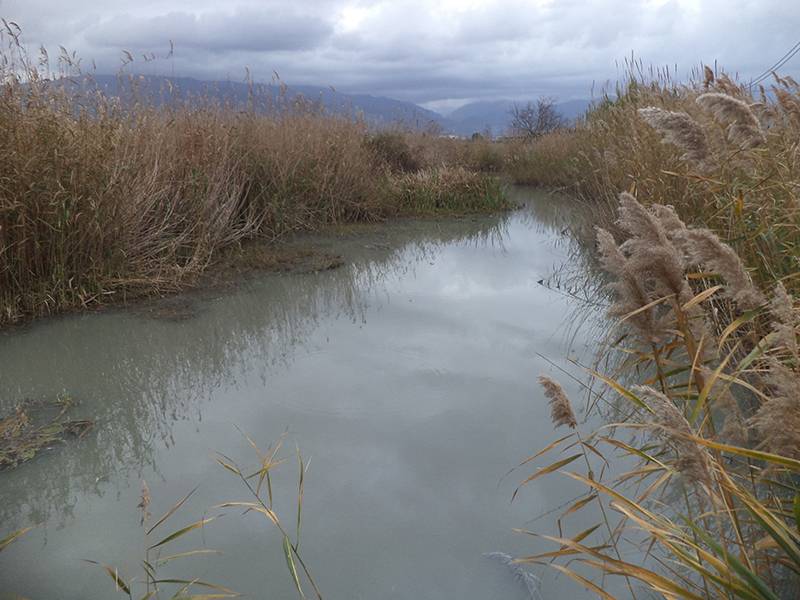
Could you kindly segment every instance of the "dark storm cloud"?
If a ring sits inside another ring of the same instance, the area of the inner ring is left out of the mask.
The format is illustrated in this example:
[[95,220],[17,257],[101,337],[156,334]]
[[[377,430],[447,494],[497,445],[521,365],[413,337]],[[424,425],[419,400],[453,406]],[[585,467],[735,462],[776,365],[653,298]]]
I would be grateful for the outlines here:
[[[717,62],[745,78],[760,73],[799,40],[800,3],[781,0],[479,0],[297,0],[293,3],[273,0],[231,0],[225,3],[209,0],[107,0],[101,4],[94,0],[0,0],[0,15],[20,22],[30,46],[62,44],[107,71],[118,68],[122,49],[166,55],[169,39],[175,42],[175,54],[169,62],[135,63],[134,68],[160,74],[171,72],[203,78],[242,77],[247,66],[255,77],[267,81],[276,70],[286,82],[335,85],[338,89],[387,95],[437,106],[450,106],[466,99],[508,97],[516,99],[546,94],[562,97],[587,97],[593,82],[597,87],[622,76],[622,62],[633,53],[646,64],[677,66],[677,76],[684,77],[701,62]],[[784,71],[797,74],[800,56]]]

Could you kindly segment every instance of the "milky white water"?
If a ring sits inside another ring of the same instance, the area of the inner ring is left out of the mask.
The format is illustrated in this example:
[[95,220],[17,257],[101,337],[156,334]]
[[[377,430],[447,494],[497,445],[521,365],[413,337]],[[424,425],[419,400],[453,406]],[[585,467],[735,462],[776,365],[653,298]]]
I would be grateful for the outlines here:
[[[301,551],[326,599],[522,599],[530,596],[508,567],[483,555],[496,551],[520,556],[552,548],[543,542],[511,531],[515,527],[555,533],[553,519],[529,520],[573,498],[581,490],[558,476],[536,480],[511,504],[512,490],[531,469],[500,478],[520,460],[558,437],[535,377],[544,372],[561,379],[582,406],[580,390],[539,355],[575,372],[567,357],[590,357],[594,346],[585,330],[570,327],[576,307],[568,298],[537,283],[569,258],[562,230],[574,216],[564,202],[534,191],[513,191],[527,206],[507,215],[350,228],[312,241],[321,249],[341,254],[348,262],[340,269],[312,274],[264,274],[226,291],[188,295],[192,310],[183,319],[155,318],[150,310],[137,308],[55,318],[0,334],[0,407],[4,412],[22,398],[51,399],[65,391],[80,402],[74,414],[96,419],[96,427],[84,440],[72,441],[0,476],[0,535],[31,524],[37,528],[0,554],[0,599],[21,595],[33,600],[122,598],[105,572],[81,560],[87,558],[118,566],[126,577],[139,574],[144,542],[137,507],[143,478],[149,486],[156,518],[196,485],[199,489],[161,531],[162,536],[205,515],[229,514],[172,543],[172,552],[205,546],[224,554],[178,559],[166,567],[162,576],[198,578],[226,585],[250,598],[296,598],[277,532],[263,518],[210,508],[226,500],[247,500],[246,490],[213,459],[217,450],[246,465],[256,458],[237,427],[265,446],[286,431],[286,464],[279,466],[274,481],[276,510],[294,528],[296,481],[295,445],[310,462],[305,484]],[[528,569],[542,578],[542,598],[593,598],[569,579],[543,567]],[[598,517],[587,508],[570,523],[572,535],[594,523]]]

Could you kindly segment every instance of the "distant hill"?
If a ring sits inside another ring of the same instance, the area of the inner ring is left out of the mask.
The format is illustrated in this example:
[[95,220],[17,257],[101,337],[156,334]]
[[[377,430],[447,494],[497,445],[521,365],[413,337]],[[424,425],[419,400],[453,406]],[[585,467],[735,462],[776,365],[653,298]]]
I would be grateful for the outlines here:
[[[506,132],[510,124],[511,118],[510,113],[515,103],[510,100],[495,100],[469,103],[452,112],[447,118],[447,127],[456,134],[468,136],[475,132],[482,132],[489,127],[493,135],[500,135]],[[556,109],[566,120],[573,121],[583,115],[591,103],[587,100],[571,100],[556,104]]]
[[[134,80],[138,94],[155,104],[163,103],[172,98],[190,99],[204,96],[242,108],[247,105],[252,89],[259,109],[265,110],[291,102],[301,97],[309,101],[319,103],[331,112],[351,116],[362,116],[367,122],[377,126],[397,124],[415,128],[425,128],[432,122],[445,128],[445,119],[439,114],[412,103],[384,97],[361,94],[346,94],[329,87],[303,85],[293,86],[267,85],[257,84],[251,88],[247,83],[226,81],[203,81],[191,78],[171,78],[156,76],[135,76]],[[112,96],[130,94],[130,80],[112,75],[95,75],[92,79],[97,87]]]
[[[110,96],[128,97],[131,93],[131,80],[135,81],[136,93],[151,103],[158,105],[176,98],[191,101],[195,98],[206,97],[239,108],[246,107],[253,91],[258,110],[267,111],[293,102],[301,98],[318,103],[330,112],[355,117],[362,117],[375,128],[397,125],[418,129],[428,128],[435,123],[443,132],[465,136],[491,129],[493,136],[506,133],[511,120],[510,112],[515,102],[508,100],[483,101],[466,104],[445,117],[438,113],[415,104],[386,97],[338,92],[335,88],[307,85],[289,86],[256,84],[252,86],[242,82],[222,81],[205,81],[186,77],[138,76],[120,78],[115,75],[95,75],[82,81],[82,86],[95,86]],[[573,100],[555,104],[558,110],[567,120],[574,120],[585,112],[589,105],[588,100]]]

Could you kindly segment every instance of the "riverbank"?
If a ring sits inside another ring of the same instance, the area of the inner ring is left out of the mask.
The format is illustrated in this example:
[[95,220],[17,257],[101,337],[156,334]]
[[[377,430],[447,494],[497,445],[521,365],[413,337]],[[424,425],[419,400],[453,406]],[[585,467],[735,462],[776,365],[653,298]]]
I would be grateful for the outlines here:
[[[385,276],[381,265],[343,270],[337,253],[290,250],[285,244],[290,235],[348,224],[397,221],[399,217],[489,213],[509,207],[496,173],[510,173],[516,180],[568,189],[591,215],[578,237],[590,261],[588,291],[593,306],[607,299],[617,325],[597,349],[614,369],[588,369],[608,390],[599,394],[586,385],[587,413],[593,416],[600,401],[610,404],[614,434],[580,424],[573,408],[574,397],[550,373],[540,380],[556,426],[570,431],[520,466],[560,449],[569,453],[531,473],[511,496],[543,476],[582,464],[567,475],[583,487],[548,534],[558,549],[538,549],[523,561],[554,566],[590,589],[599,589],[571,567],[575,560],[617,578],[633,597],[635,586],[683,598],[741,597],[772,600],[795,591],[800,562],[798,473],[800,469],[800,311],[797,306],[800,233],[798,140],[800,88],[792,79],[781,79],[756,102],[751,90],[706,70],[702,81],[685,86],[633,76],[599,103],[577,127],[527,141],[447,140],[422,132],[373,132],[358,122],[323,114],[312,104],[297,101],[266,116],[205,101],[155,106],[90,94],[82,98],[40,82],[11,79],[0,107],[4,204],[0,206],[2,322],[204,287],[251,270],[300,271],[293,282],[266,277],[254,312],[262,312],[282,285],[290,290],[267,319],[222,310],[223,328],[210,320],[200,345],[187,328],[185,345],[166,337],[198,315],[179,299],[149,311],[160,326],[123,323],[131,339],[140,328],[153,338],[133,353],[162,359],[135,383],[149,390],[138,406],[146,413],[166,404],[147,403],[178,386],[185,396],[214,394],[215,378],[195,387],[206,372],[228,378],[234,391],[242,356],[267,360],[283,360],[288,352],[265,341],[286,334],[289,347],[296,343],[295,304],[309,301],[299,326],[313,328],[322,302],[345,306],[352,323],[359,323],[374,298],[353,309],[352,296]],[[324,387],[345,369],[386,375],[380,390],[393,390],[397,354],[410,357],[409,397],[421,386],[431,393],[419,411],[435,405],[442,389],[470,398],[484,384],[482,398],[497,398],[497,381],[462,370],[443,380],[429,367],[440,355],[418,357],[413,340],[383,357],[358,353],[344,366],[333,353],[322,370],[311,357],[306,372],[281,390],[302,407],[309,379]],[[438,290],[445,338],[451,323],[473,327],[472,336],[442,345],[440,356],[465,361],[460,349],[487,336],[481,327],[496,320],[494,308],[480,300],[530,287],[535,279],[512,277],[499,290],[485,277],[505,264],[471,252],[472,265],[457,262],[423,283]],[[411,295],[394,299],[401,328],[387,337],[403,338],[431,316]],[[517,339],[517,350],[528,350],[535,331],[519,341],[518,324],[505,322],[495,348]],[[432,447],[432,457],[462,450],[474,442],[466,435],[456,443]],[[131,373],[125,354],[115,393],[124,396]],[[189,368],[187,381],[173,381],[195,351],[203,368]],[[306,277],[334,286],[333,300],[314,286],[309,297]],[[476,302],[482,310],[456,319],[457,302]],[[633,461],[637,467],[612,479],[605,467]],[[406,429],[406,443],[429,424],[423,420]],[[248,386],[255,397],[267,379],[264,372]],[[230,343],[208,354],[223,329]],[[243,403],[241,413],[256,419],[260,407]],[[643,555],[643,535],[650,564],[623,558]],[[105,335],[101,328],[88,337],[87,347]],[[448,420],[465,405],[453,403],[443,421]],[[541,307],[519,312],[534,321]],[[71,366],[81,374],[94,361]],[[574,222],[560,224],[560,231],[575,231]],[[390,409],[384,427],[397,425]],[[412,473],[428,456],[405,467]],[[506,435],[496,429],[487,444]],[[113,472],[121,460],[102,463]],[[165,414],[152,417],[162,428]],[[408,398],[394,397],[391,409]],[[327,386],[314,392],[327,399]],[[579,520],[593,509],[590,523]]]
[[[800,588],[800,488],[800,310],[795,299],[800,291],[800,156],[796,150],[800,131],[800,84],[777,75],[770,89],[752,89],[705,67],[699,81],[676,85],[667,77],[646,77],[640,65],[632,65],[632,75],[612,94],[603,97],[576,128],[510,147],[508,168],[518,181],[567,188],[594,214],[598,255],[595,266],[608,280],[609,314],[617,321],[589,372],[603,393],[585,392],[591,407],[613,398],[612,427],[594,431],[578,422],[572,407],[574,398],[547,374],[539,380],[551,406],[554,427],[566,427],[567,435],[534,456],[541,465],[521,485],[558,471],[585,486],[585,495],[564,510],[550,551],[525,557],[524,562],[549,565],[606,598],[605,577],[616,576],[628,585],[627,598],[644,591],[674,598],[795,598]],[[608,503],[602,519],[574,535],[561,533],[573,514],[596,502]],[[589,462],[590,454],[612,462],[633,461],[635,466],[617,478],[600,478]],[[576,565],[594,568],[603,579],[588,580]],[[603,531],[602,546],[584,540],[595,531]]]
[[[118,593],[108,573],[81,560],[89,558],[117,567],[137,598],[145,593],[140,563],[146,547],[200,519],[229,513],[162,546],[161,558],[195,549],[218,550],[156,565],[162,578],[202,579],[256,598],[267,589],[277,598],[297,597],[278,533],[255,513],[212,508],[222,502],[248,499],[235,476],[215,462],[216,450],[248,468],[257,457],[235,426],[250,435],[262,450],[290,430],[278,458],[288,459],[271,473],[274,507],[295,542],[297,487],[296,443],[310,466],[305,476],[300,550],[325,598],[530,598],[508,568],[483,554],[501,552],[523,557],[532,543],[512,530],[576,492],[566,480],[510,502],[516,477],[499,478],[538,440],[550,435],[546,403],[530,378],[550,366],[536,351],[568,369],[567,356],[590,356],[591,336],[574,339],[562,330],[567,299],[537,283],[566,258],[564,228],[574,221],[571,205],[534,190],[510,189],[509,199],[524,209],[455,219],[399,219],[392,222],[337,226],[299,235],[287,245],[342,257],[342,267],[317,272],[263,273],[220,293],[175,295],[192,301],[179,319],[136,308],[42,320],[2,339],[0,397],[6,411],[19,398],[46,398],[66,389],[78,403],[71,418],[95,420],[92,432],[1,476],[0,517],[5,533],[37,525],[0,555],[2,591],[31,597],[104,597]],[[541,572],[543,595],[592,599],[565,578]],[[144,532],[199,483],[198,489],[167,522],[145,537]],[[139,522],[143,479],[149,488],[151,517],[145,529]],[[162,584],[159,592],[169,598],[180,586]]]
[[615,225],[618,193],[630,190],[645,205],[656,203],[673,206],[680,218],[690,225],[710,228],[733,246],[758,284],[770,289],[780,280],[791,294],[800,292],[798,272],[800,240],[800,159],[796,150],[800,132],[800,86],[790,77],[776,76],[754,88],[708,69],[698,74],[698,80],[683,84],[674,83],[668,75],[651,73],[636,63],[625,80],[600,98],[576,128],[552,133],[532,142],[511,144],[506,151],[505,169],[517,183],[563,188],[595,208],[598,223],[620,235],[624,233]]
[[111,303],[123,299],[160,295],[193,286],[224,252],[227,261],[247,239],[277,244],[289,234],[342,223],[384,221],[400,216],[456,214],[507,209],[501,183],[493,176],[413,151],[401,134],[370,132],[364,123],[322,113],[313,104],[295,101],[268,114],[236,110],[207,99],[152,105],[130,98],[109,98],[98,92],[38,80],[33,70],[23,79],[17,72],[3,74],[5,92],[0,100],[0,179],[3,183],[0,211],[0,326],[32,317]]

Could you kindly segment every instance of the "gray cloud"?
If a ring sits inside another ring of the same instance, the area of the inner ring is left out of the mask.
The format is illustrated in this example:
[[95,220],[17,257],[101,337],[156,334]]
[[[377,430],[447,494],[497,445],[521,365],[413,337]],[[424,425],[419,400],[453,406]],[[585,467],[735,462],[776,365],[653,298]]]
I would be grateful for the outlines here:
[[261,11],[251,8],[237,10],[233,13],[211,12],[198,15],[186,12],[172,12],[162,15],[143,17],[128,14],[115,16],[100,22],[91,30],[86,33],[85,39],[90,45],[103,48],[133,48],[140,50],[163,46],[166,40],[172,40],[176,46],[193,50],[197,49],[219,53],[237,51],[262,52],[309,49],[322,45],[333,32],[332,25],[319,17],[294,11],[277,10]]
[[[83,56],[86,63],[93,59],[101,72],[117,70],[122,49],[166,55],[169,39],[176,43],[173,59],[128,67],[150,73],[215,78],[241,78],[247,66],[257,79],[268,80],[274,69],[286,82],[335,86],[344,91],[375,93],[440,106],[451,106],[468,99],[523,98],[546,94],[564,98],[588,96],[593,82],[598,87],[623,75],[623,61],[633,53],[647,65],[667,66],[683,78],[701,62],[718,63],[746,78],[762,72],[797,42],[800,4],[781,0],[401,0],[370,2],[363,0],[304,0],[295,2],[232,0],[224,5],[208,0],[143,0],[134,4],[128,0],[74,0],[68,3],[51,0],[0,0],[0,16],[19,22],[31,47],[61,44]],[[784,71],[798,74],[800,54]]]

